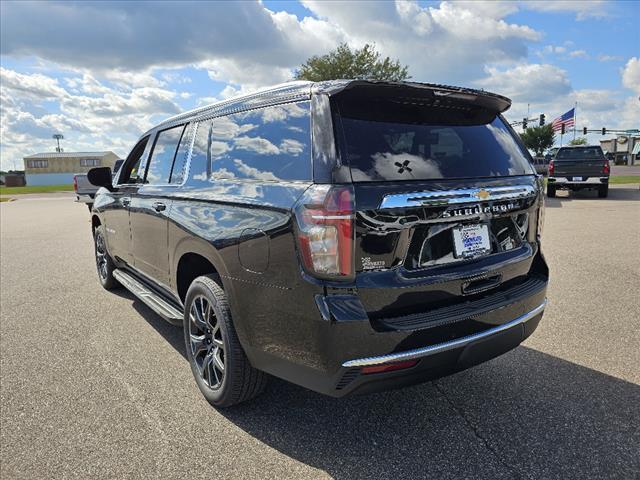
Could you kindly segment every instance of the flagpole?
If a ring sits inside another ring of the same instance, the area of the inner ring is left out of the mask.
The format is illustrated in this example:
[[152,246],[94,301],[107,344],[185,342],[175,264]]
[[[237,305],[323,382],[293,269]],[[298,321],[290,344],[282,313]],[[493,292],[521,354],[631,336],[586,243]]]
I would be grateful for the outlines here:
[[574,111],[574,117],[573,134],[573,138],[575,141],[576,137],[576,130],[577,106],[577,101],[575,102]]

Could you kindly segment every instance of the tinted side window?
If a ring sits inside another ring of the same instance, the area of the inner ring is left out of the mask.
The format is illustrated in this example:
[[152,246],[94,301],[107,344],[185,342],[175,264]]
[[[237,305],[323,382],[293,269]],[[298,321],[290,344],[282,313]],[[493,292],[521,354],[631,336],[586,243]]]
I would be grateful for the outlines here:
[[119,184],[128,184],[141,182],[144,175],[144,173],[140,171],[140,165],[149,137],[147,136],[138,142],[126,159],[123,169],[119,176],[118,181]]
[[189,174],[190,180],[197,181],[205,181],[209,179],[210,172],[209,155],[210,132],[211,130],[212,120],[206,120],[197,122],[194,142],[191,157]]
[[193,129],[195,128],[195,124],[191,123],[186,128],[183,134],[176,154],[171,173],[170,180],[170,184],[181,184],[186,174],[187,161],[193,135]]
[[207,146],[211,162],[211,179],[230,178],[270,181],[278,181],[311,180],[310,129],[310,102],[301,102],[268,107],[230,115],[213,119],[210,138]]
[[168,184],[170,179],[171,170],[176,152],[185,127],[183,125],[160,131],[157,135],[147,170],[146,179],[146,183],[151,184]]

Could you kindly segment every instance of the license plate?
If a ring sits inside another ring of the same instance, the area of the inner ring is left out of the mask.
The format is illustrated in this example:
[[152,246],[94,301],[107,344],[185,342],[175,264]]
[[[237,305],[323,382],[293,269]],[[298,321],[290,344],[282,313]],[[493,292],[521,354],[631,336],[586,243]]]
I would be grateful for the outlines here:
[[583,177],[572,177],[572,181],[582,181],[583,179]]
[[474,225],[468,225],[454,228],[453,233],[455,256],[458,258],[466,258],[473,257],[489,253],[491,250],[488,228],[487,224],[478,224]]

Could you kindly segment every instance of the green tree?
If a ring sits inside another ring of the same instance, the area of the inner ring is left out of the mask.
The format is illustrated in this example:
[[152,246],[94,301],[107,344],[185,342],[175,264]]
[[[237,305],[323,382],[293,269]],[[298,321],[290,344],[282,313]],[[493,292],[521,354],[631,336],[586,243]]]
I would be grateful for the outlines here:
[[310,57],[295,73],[295,78],[301,80],[320,81],[336,79],[363,79],[376,80],[399,81],[409,79],[408,67],[401,65],[398,60],[393,60],[388,57],[382,59],[380,53],[376,51],[375,46],[367,44],[362,48],[351,50],[347,44],[343,43],[334,50],[325,55]]
[[569,142],[569,145],[587,145],[588,143],[586,138],[584,137],[577,137]]
[[522,140],[527,149],[534,151],[537,156],[542,156],[544,151],[554,145],[555,139],[555,135],[551,124],[547,124],[547,125],[529,128],[524,131],[521,135]]

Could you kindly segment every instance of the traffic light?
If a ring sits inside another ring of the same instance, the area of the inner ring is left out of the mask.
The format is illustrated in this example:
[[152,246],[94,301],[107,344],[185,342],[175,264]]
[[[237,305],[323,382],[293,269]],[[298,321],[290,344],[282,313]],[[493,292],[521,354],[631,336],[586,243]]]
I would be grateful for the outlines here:
[[545,123],[545,114],[540,114],[539,121],[539,126],[543,126]]
[[527,124],[528,120],[527,118],[523,118],[522,125],[523,129],[527,129]]
[[583,127],[583,135],[587,135],[587,127]]
[[606,135],[606,129],[604,126],[602,129],[602,135]]
[[565,123],[561,124],[561,135],[564,135],[565,133],[565,124],[563,124]]

